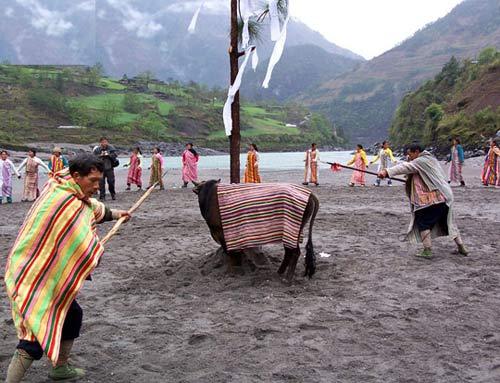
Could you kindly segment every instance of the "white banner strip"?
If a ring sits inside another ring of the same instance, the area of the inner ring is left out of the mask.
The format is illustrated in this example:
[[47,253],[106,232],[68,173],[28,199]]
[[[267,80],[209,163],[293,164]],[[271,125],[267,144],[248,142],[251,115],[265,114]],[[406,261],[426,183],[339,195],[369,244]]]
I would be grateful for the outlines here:
[[188,28],[188,32],[191,34],[193,34],[195,32],[198,19],[200,13],[202,8],[204,5],[205,1],[203,1],[195,12]]
[[269,63],[267,71],[266,76],[262,85],[263,88],[268,88],[272,75],[275,66],[279,61],[283,53],[286,41],[287,35],[287,29],[288,23],[290,19],[290,16],[288,16],[283,26],[280,37],[275,44]]
[[277,41],[280,37],[281,32],[280,29],[280,24],[278,8],[278,0],[268,0],[269,10],[270,23],[271,35],[271,40],[273,41]]
[[254,73],[257,69],[259,62],[259,58],[256,47],[255,49],[252,58],[252,68],[254,71]]
[[234,100],[235,95],[239,91],[241,84],[243,75],[248,62],[252,55],[253,50],[254,46],[250,46],[245,52],[245,58],[242,64],[239,69],[235,80],[233,84],[229,87],[227,99],[223,109],[223,118],[226,135],[229,136],[231,135],[232,127],[232,123],[231,106]]

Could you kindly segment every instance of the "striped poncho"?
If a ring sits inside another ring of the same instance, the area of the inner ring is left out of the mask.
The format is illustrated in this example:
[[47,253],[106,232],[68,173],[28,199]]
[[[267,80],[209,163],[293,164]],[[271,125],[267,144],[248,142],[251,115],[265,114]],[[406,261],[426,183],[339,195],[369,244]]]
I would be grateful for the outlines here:
[[255,247],[266,244],[281,243],[288,248],[297,248],[301,240],[301,229],[302,219],[311,193],[309,189],[291,184],[219,184],[217,190],[219,207],[225,242],[228,251]]
[[95,224],[104,218],[105,206],[94,199],[86,199],[79,186],[66,171],[57,174],[47,183],[38,200],[34,203],[25,220],[8,258],[5,276],[7,292],[10,299],[14,322],[20,339],[39,342],[50,360],[55,364],[58,360],[62,329],[69,306],[75,298],[87,276],[94,270],[103,252],[103,248],[95,231]]

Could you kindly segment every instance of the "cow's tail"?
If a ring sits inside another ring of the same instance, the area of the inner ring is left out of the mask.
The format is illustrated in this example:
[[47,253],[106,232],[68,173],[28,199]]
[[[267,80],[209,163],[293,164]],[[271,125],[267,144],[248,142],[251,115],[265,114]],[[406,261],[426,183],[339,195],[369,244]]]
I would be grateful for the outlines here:
[[312,238],[312,232],[315,219],[319,209],[319,201],[315,195],[311,193],[310,197],[314,204],[309,226],[309,235],[308,240],[306,245],[305,268],[305,272],[304,276],[308,276],[310,279],[314,275],[316,268],[316,258]]

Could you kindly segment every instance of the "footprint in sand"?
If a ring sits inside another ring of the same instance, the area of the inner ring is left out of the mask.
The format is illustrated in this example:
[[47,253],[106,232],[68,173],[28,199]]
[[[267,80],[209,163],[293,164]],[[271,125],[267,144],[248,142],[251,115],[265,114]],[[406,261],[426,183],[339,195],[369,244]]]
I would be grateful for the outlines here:
[[215,337],[209,334],[195,334],[191,335],[188,341],[188,344],[191,345],[198,345],[202,343],[209,342],[213,342],[215,341]]

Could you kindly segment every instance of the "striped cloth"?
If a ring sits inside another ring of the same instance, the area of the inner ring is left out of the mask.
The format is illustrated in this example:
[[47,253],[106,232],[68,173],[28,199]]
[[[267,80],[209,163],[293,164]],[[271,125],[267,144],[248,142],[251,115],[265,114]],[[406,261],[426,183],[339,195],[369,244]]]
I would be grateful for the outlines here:
[[62,329],[69,306],[75,298],[87,276],[94,270],[103,252],[103,248],[95,231],[96,223],[104,219],[105,209],[104,205],[93,199],[86,199],[80,188],[66,171],[55,174],[47,183],[39,199],[34,203],[25,220],[8,258],[5,276],[7,292],[10,299],[13,317],[19,339],[31,341],[38,341],[51,361],[55,364],[58,360]]
[[301,241],[301,229],[302,219],[311,193],[309,189],[300,186],[289,184],[276,184],[268,183],[264,184],[218,184],[218,200],[225,242],[228,251],[250,248],[272,243],[280,243],[289,248],[296,248]]

